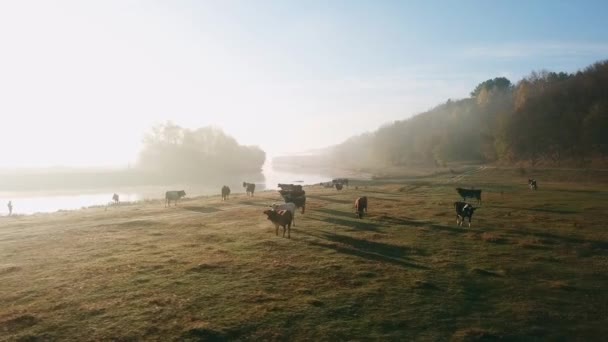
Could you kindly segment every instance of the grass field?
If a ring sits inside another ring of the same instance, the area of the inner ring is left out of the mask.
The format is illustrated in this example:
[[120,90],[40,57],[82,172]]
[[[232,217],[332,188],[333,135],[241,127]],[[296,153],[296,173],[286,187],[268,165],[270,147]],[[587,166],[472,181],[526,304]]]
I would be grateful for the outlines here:
[[[280,199],[276,192],[257,193],[253,199],[240,194],[223,203],[218,196],[186,200],[176,208],[164,208],[161,201],[69,212],[0,219],[0,340],[161,340],[497,340],[605,340],[608,326],[608,171],[536,170],[478,168],[463,172],[356,182],[343,191],[309,186],[307,214],[298,214],[290,239],[278,237],[262,212],[272,202]],[[456,227],[452,203],[458,199],[455,186],[483,188],[483,205],[474,215],[472,228]],[[352,205],[358,195],[369,196],[369,215],[360,220],[355,217]],[[540,190],[532,192],[526,186],[528,176],[537,178]]]

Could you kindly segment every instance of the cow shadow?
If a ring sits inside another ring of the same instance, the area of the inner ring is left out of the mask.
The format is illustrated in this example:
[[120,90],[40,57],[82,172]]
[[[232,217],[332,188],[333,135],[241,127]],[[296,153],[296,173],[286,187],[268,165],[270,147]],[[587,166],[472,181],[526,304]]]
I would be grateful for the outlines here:
[[212,207],[196,206],[184,206],[183,209],[200,213],[204,213],[205,214],[218,212],[223,211],[220,209]]
[[553,240],[562,243],[578,245],[587,245],[592,248],[608,252],[608,240],[593,240],[582,238],[575,237],[571,236],[567,236],[559,235],[551,233],[536,231],[532,231],[517,229],[509,228],[511,229],[505,229],[505,231],[516,235],[530,237],[544,238],[549,240]]
[[351,202],[354,206],[354,201],[336,199],[325,196],[307,195],[307,198],[312,199],[320,200],[334,203],[345,204],[351,204]]
[[576,210],[561,209],[557,209],[537,208],[526,208],[518,207],[500,206],[496,206],[495,204],[494,208],[506,209],[515,210],[529,211],[540,212],[550,213],[561,214],[576,214],[581,212]]
[[[267,203],[263,203],[250,201],[241,201],[237,203],[239,203],[244,205],[260,207],[266,208],[270,208],[270,203],[272,202]],[[276,202],[279,203],[283,203],[281,202]]]
[[309,218],[315,220],[333,224],[343,226],[349,228],[354,231],[377,231],[384,226],[367,220],[361,220],[355,221],[354,214],[353,215],[353,220],[348,220],[339,218],[331,217],[324,217],[316,218],[318,217],[309,216]]
[[352,212],[348,212],[331,209],[323,208],[319,208],[315,211],[334,216],[338,216],[342,217],[351,218],[351,219],[356,217],[354,210],[354,207]]
[[446,225],[437,224],[429,221],[425,221],[415,220],[393,217],[382,216],[382,217],[377,218],[383,222],[386,222],[392,225],[407,226],[419,228],[427,228],[435,230],[445,231],[455,233],[461,233],[459,234],[470,232],[482,232],[482,230],[473,228],[458,227],[454,227]]
[[409,247],[395,245],[366,240],[344,235],[324,233],[320,236],[311,235],[325,240],[319,241],[307,241],[307,243],[313,246],[332,249],[337,252],[348,255],[354,256],[372,261],[389,263],[406,268],[427,269],[429,268],[406,259],[412,255],[424,254],[422,251]]

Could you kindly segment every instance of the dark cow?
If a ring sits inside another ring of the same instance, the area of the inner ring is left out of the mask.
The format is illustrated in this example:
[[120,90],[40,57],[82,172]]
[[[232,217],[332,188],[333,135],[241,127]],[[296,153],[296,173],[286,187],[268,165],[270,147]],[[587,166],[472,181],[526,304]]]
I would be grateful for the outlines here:
[[231,191],[229,187],[225,185],[224,185],[221,190],[221,192],[222,200],[224,201],[229,199],[229,196]]
[[165,207],[170,206],[170,202],[174,200],[175,206],[176,206],[179,199],[186,196],[186,192],[184,190],[180,190],[178,191],[167,191],[165,195],[166,202],[165,203]]
[[367,209],[368,203],[366,195],[361,197],[357,198],[355,202],[355,209],[357,217],[361,219],[363,217],[364,211],[367,215]]
[[119,204],[119,195],[115,193],[114,193],[112,197],[112,201],[113,200],[115,204]]
[[349,184],[349,180],[345,178],[335,178],[337,179],[333,179],[332,182],[333,185],[340,184],[348,186]]
[[302,191],[302,185],[287,184],[283,184],[279,183],[278,186],[281,190],[294,191]]
[[533,190],[537,190],[537,181],[534,179],[528,179],[528,184],[530,189]]
[[457,220],[457,224],[458,226],[462,226],[462,222],[463,224],[465,218],[468,218],[469,224],[469,229],[471,226],[471,222],[474,211],[478,208],[474,208],[471,204],[465,202],[461,202],[457,201],[459,202],[454,202],[454,207],[456,211]]
[[253,197],[255,189],[255,185],[256,184],[252,183],[243,182],[243,187],[246,188],[247,195]]
[[343,189],[343,184],[341,183],[336,183],[335,186],[336,190],[340,191],[341,190]]
[[268,220],[269,220],[274,224],[276,229],[275,233],[278,237],[278,232],[279,226],[283,226],[283,237],[285,237],[285,231],[287,231],[288,237],[290,239],[290,231],[292,220],[292,215],[290,211],[286,210],[274,211],[276,210],[265,210],[263,213],[267,215]]
[[305,190],[279,190],[279,192],[285,203],[293,203],[295,204],[297,208],[301,208],[302,210],[302,214],[306,213],[305,212],[306,200]]
[[481,196],[482,190],[474,190],[470,189],[456,188],[457,193],[463,198],[463,201],[466,201],[466,198],[473,198],[477,199],[479,205],[480,203],[481,205]]

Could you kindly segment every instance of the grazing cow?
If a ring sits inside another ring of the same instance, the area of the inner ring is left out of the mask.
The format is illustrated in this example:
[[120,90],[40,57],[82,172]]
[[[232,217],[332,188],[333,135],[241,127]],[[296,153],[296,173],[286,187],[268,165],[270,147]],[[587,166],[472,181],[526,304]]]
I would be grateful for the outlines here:
[[341,190],[343,189],[343,184],[341,183],[336,183],[335,186],[336,190],[340,191]]
[[166,202],[165,203],[165,207],[170,206],[170,202],[174,200],[175,206],[176,206],[179,199],[186,196],[186,192],[184,190],[180,190],[178,191],[167,191],[165,195]]
[[256,184],[252,183],[243,182],[243,187],[246,188],[247,195],[253,197],[255,189],[255,185]]
[[119,203],[119,195],[115,193],[114,193],[112,197],[112,199],[116,205],[117,204]]
[[224,185],[221,190],[221,192],[222,200],[224,201],[229,199],[229,196],[231,191],[229,187],[225,185]]
[[469,224],[469,229],[471,226],[471,222],[474,211],[478,208],[474,208],[471,204],[465,202],[461,202],[457,201],[459,202],[454,202],[454,207],[456,211],[457,220],[457,224],[458,226],[462,226],[462,222],[463,224],[465,218],[468,218]]
[[283,237],[285,237],[285,232],[287,229],[288,237],[290,239],[290,231],[292,219],[292,214],[288,210],[284,210],[278,211],[268,209],[262,212],[267,215],[268,220],[269,220],[274,224],[276,229],[275,233],[278,237],[278,232],[279,226],[283,226]]
[[530,189],[533,190],[537,190],[537,181],[534,179],[528,179],[528,184]]
[[291,203],[282,203],[284,204],[273,203],[271,206],[273,210],[277,211],[286,210],[290,212],[292,216],[292,221],[294,228],[295,226],[295,216],[296,208],[297,208],[295,204],[290,202]]
[[481,205],[481,194],[482,190],[474,190],[470,189],[456,188],[457,193],[463,198],[463,201],[466,201],[466,198],[473,198],[477,199],[479,205],[480,203]]
[[367,215],[367,209],[368,203],[366,195],[361,197],[357,198],[355,202],[355,209],[357,217],[361,219],[363,217],[364,211]]

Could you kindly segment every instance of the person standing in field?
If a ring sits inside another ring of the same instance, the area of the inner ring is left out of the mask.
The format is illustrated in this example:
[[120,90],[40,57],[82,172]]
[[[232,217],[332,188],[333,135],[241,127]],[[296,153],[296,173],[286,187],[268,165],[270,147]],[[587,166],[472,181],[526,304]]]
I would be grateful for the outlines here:
[[10,215],[11,217],[13,208],[12,201],[9,200],[8,204],[7,205],[9,212],[9,217]]

